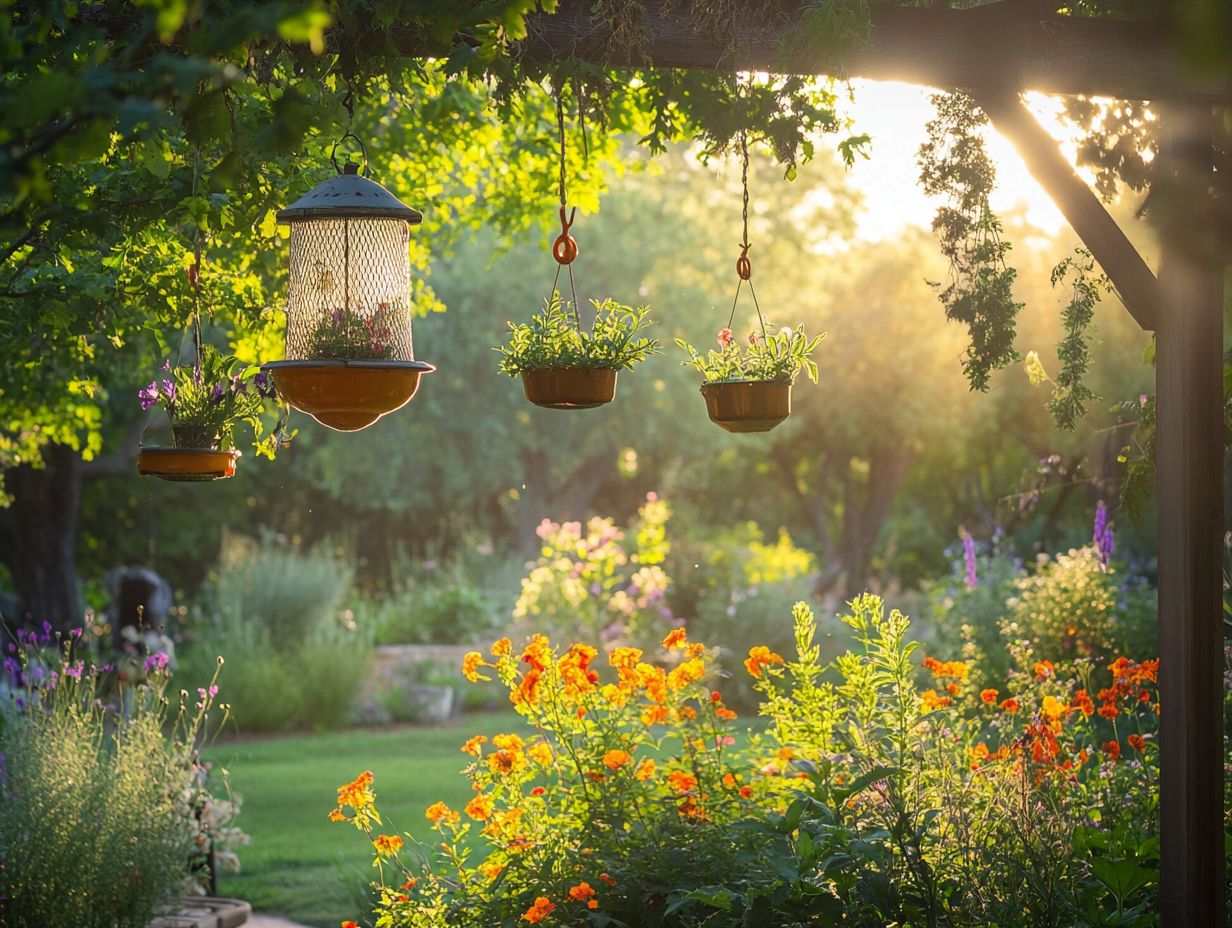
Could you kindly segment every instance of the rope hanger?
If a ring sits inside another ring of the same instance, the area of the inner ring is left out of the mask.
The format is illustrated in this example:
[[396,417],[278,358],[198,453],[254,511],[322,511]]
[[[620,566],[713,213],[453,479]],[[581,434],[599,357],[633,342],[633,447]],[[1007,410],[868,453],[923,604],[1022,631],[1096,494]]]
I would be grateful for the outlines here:
[[567,205],[566,137],[562,93],[558,86],[554,92],[559,144],[559,173],[558,190],[561,231],[552,245],[552,253],[557,265],[552,287],[552,294],[558,293],[559,279],[562,267],[567,270],[573,307],[572,314],[576,328],[581,331],[580,312],[571,265],[578,255],[578,244],[569,232],[576,218],[576,206],[570,210]]
[[[747,282],[752,297],[759,321],[763,343],[768,340],[766,323],[757,299],[752,279],[752,267],[748,253],[751,247],[748,231],[749,195],[748,173],[749,169],[749,159],[747,139],[747,131],[742,129],[740,133],[742,201],[742,239],[740,243],[740,254],[735,262],[738,282],[727,326],[730,331],[734,321],[734,317],[743,285]],[[739,83],[737,78],[737,91],[739,91]]]

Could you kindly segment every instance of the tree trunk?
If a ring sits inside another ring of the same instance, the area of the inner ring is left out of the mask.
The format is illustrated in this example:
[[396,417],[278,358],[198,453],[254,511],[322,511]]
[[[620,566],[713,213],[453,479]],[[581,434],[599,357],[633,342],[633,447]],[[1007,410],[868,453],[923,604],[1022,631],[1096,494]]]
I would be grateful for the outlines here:
[[81,488],[80,457],[76,451],[64,445],[49,445],[43,451],[44,467],[38,468],[25,465],[10,470],[5,477],[6,485],[14,500],[6,515],[11,531],[10,571],[21,606],[20,624],[36,624],[45,621],[63,632],[82,623],[83,613],[75,562],[75,547]]

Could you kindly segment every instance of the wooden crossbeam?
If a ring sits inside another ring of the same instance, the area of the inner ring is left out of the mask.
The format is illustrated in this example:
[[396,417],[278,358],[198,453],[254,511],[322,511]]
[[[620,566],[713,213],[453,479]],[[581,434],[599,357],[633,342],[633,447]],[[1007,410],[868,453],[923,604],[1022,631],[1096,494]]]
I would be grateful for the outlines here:
[[1111,281],[1125,307],[1144,329],[1155,330],[1159,300],[1158,281],[1148,265],[1095,195],[1061,153],[1056,142],[1043,128],[1023,103],[1017,93],[994,90],[972,91],[973,98],[989,117],[995,128],[1013,144],[1034,176],[1057,206]]
[[1216,78],[1200,78],[1185,74],[1162,23],[1088,18],[1041,13],[1037,5],[1005,2],[958,10],[878,4],[872,7],[872,38],[867,46],[847,52],[840,61],[815,57],[784,60],[780,39],[799,28],[800,3],[784,0],[782,16],[770,19],[768,27],[738,35],[733,55],[723,39],[691,29],[678,2],[673,13],[663,14],[663,0],[646,0],[643,21],[648,47],[633,55],[612,46],[609,29],[594,19],[591,0],[561,0],[557,12],[536,17],[523,51],[536,58],[584,60],[607,65],[649,65],[672,68],[745,69],[904,81],[943,88],[1005,87],[1061,94],[1107,96],[1136,101],[1179,95],[1216,101],[1232,101],[1232,81]]

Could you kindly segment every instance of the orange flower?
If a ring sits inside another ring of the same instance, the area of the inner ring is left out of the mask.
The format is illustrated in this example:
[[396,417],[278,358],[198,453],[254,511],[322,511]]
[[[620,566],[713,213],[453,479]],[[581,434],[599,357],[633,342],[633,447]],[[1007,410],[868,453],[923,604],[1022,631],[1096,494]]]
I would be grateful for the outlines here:
[[359,928],[358,923],[352,920],[348,920],[341,922],[341,928]]
[[765,646],[756,646],[750,649],[748,658],[745,662],[746,669],[753,678],[760,678],[763,669],[770,665],[780,665],[784,663],[783,657]]
[[405,890],[409,890],[413,888],[417,885],[417,878],[413,877],[410,877],[402,884],[401,889]]
[[697,710],[688,705],[680,707],[677,711],[678,718],[690,721],[697,719]]
[[1118,741],[1109,741],[1102,744],[1102,749],[1108,756],[1111,760],[1115,761],[1120,759],[1121,747]]
[[1119,712],[1114,702],[1106,702],[1100,706],[1098,713],[1100,716],[1110,720],[1117,718]]
[[999,693],[998,695],[998,690],[990,688],[981,691],[980,696],[983,703],[988,704],[996,704]]
[[584,881],[568,889],[568,897],[576,901],[584,902],[595,896],[596,892],[588,882]]
[[666,648],[670,649],[684,647],[687,637],[685,628],[680,627],[672,630],[668,634],[662,641],[662,645]]
[[1013,697],[1009,697],[1001,702],[1000,707],[1003,710],[1010,713],[1017,713],[1019,710],[1019,703],[1017,699]]
[[469,682],[477,682],[480,680],[488,680],[489,678],[479,673],[479,668],[487,665],[479,651],[470,651],[465,654],[462,663],[462,674]]
[[425,811],[425,818],[434,823],[439,823],[444,820],[451,822],[457,821],[460,817],[458,813],[450,809],[444,802],[438,801],[428,807]]
[[696,777],[683,771],[678,770],[674,770],[669,773],[667,778],[669,786],[675,791],[682,794],[696,789],[698,782]]
[[1090,717],[1095,711],[1094,704],[1089,695],[1085,689],[1080,689],[1075,693],[1072,703],[1072,708],[1082,712],[1084,716]]
[[537,924],[553,912],[556,907],[547,897],[542,896],[537,898],[533,904],[521,918],[531,924]]
[[666,706],[660,705],[650,705],[645,708],[641,715],[641,719],[644,725],[648,726],[665,723],[670,715],[670,711]]
[[1145,741],[1143,737],[1137,733],[1133,733],[1127,737],[1127,741],[1130,746],[1131,747],[1140,753],[1145,753]]
[[478,794],[471,799],[465,807],[465,812],[472,818],[478,820],[486,820],[491,817],[494,806],[490,797],[482,794]]
[[646,758],[640,764],[633,775],[640,781],[645,782],[652,778],[657,770],[654,759]]
[[946,690],[950,695],[955,696],[959,695],[961,688],[957,683],[950,683],[946,685]]
[[705,673],[705,664],[699,659],[690,659],[681,663],[668,674],[667,683],[668,688],[674,690],[680,689],[701,679]]
[[352,782],[339,788],[337,792],[337,801],[339,807],[346,805],[358,811],[372,805],[376,801],[371,788],[374,778],[370,771],[364,771]]
[[617,885],[617,881],[607,873],[605,872],[600,874],[600,878],[605,884],[609,886],[613,886]]
[[643,652],[639,649],[631,647],[617,647],[609,653],[608,658],[609,664],[617,670],[634,668],[641,659]]
[[508,656],[511,652],[511,644],[510,639],[506,637],[502,637],[495,642],[490,649],[493,656],[500,657]]
[[1048,660],[1045,660],[1040,662],[1036,662],[1033,669],[1036,677],[1040,680],[1046,680],[1055,676],[1055,668],[1052,662]]
[[751,799],[753,795],[753,791],[751,787],[746,785],[741,787],[739,791],[740,796],[745,799]]
[[603,759],[604,764],[610,771],[615,771],[631,762],[633,758],[629,753],[623,750],[615,749],[606,752]]
[[461,752],[478,757],[481,753],[481,745],[487,742],[486,736],[481,735],[477,735],[467,740],[461,748]]
[[727,721],[737,719],[737,713],[726,707],[720,707],[716,709],[716,715],[719,719]]
[[388,857],[393,856],[396,852],[402,848],[404,843],[402,838],[396,835],[387,835],[381,834],[376,837],[373,842],[374,847],[379,855],[383,857]]
[[921,694],[922,706],[922,713],[927,714],[938,709],[950,706],[953,701],[947,696],[940,696],[933,688],[925,691]]
[[482,863],[479,867],[480,872],[489,879],[495,879],[503,871],[504,867],[501,863]]
[[329,820],[332,822],[340,822],[347,821],[347,818],[340,808],[336,808],[329,813]]
[[546,793],[546,789],[542,786],[537,786],[532,789],[530,795],[533,796],[541,796]]
[[961,661],[949,661],[943,662],[931,657],[926,657],[923,663],[924,667],[932,672],[936,677],[943,678],[965,679],[969,671],[968,665]]

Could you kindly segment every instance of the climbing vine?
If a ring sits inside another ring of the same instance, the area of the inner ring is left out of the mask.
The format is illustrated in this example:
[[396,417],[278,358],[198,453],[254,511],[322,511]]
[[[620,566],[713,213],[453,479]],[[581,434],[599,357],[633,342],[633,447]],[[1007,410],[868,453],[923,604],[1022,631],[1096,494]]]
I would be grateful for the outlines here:
[[1058,428],[1073,431],[1086,412],[1086,403],[1100,399],[1084,381],[1091,359],[1089,330],[1096,305],[1110,285],[1105,275],[1095,273],[1095,264],[1090,252],[1083,248],[1077,248],[1074,255],[1063,259],[1052,271],[1051,281],[1054,288],[1068,279],[1072,287],[1072,297],[1061,314],[1065,334],[1056,351],[1062,366],[1055,380],[1053,394],[1047,405]]

